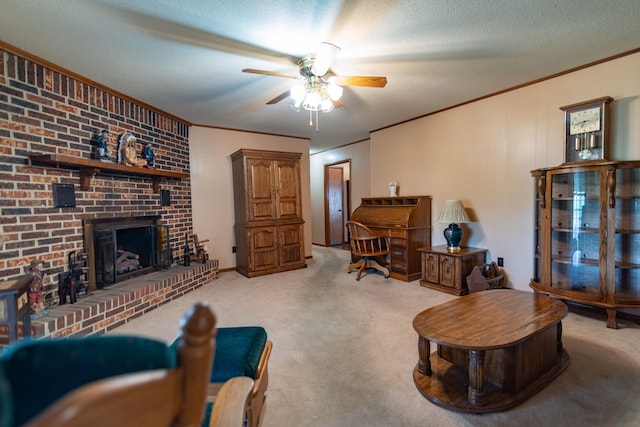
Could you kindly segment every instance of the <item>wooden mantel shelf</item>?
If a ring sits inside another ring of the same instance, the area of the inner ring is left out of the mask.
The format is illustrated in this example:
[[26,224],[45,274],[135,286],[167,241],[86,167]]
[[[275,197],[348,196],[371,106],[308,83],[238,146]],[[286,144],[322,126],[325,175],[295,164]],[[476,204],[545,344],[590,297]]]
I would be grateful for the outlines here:
[[173,178],[180,179],[187,178],[191,175],[185,173],[154,169],[154,168],[135,167],[111,162],[105,162],[97,160],[80,158],[65,155],[55,154],[34,154],[29,156],[32,163],[37,164],[52,165],[80,170],[80,188],[85,191],[90,189],[90,181],[92,176],[101,173],[126,174],[126,175],[147,176],[152,178],[154,192],[158,192],[162,178]]

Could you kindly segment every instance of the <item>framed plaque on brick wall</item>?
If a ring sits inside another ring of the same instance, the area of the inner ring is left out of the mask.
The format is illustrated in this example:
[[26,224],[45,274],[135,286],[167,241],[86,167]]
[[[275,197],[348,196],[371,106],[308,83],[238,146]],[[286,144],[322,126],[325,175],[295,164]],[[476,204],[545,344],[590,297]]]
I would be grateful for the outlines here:
[[53,183],[53,197],[54,207],[57,208],[76,207],[75,189],[73,184],[69,184]]

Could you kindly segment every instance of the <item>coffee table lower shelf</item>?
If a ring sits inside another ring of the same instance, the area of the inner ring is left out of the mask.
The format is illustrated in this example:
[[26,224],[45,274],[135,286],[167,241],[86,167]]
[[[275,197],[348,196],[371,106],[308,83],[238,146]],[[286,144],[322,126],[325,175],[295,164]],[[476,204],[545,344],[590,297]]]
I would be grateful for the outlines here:
[[430,359],[432,372],[430,376],[419,372],[418,365],[414,368],[413,376],[416,387],[425,398],[439,406],[458,411],[472,413],[486,413],[506,410],[515,406],[537,393],[552,381],[567,368],[570,359],[568,353],[563,350],[558,363],[518,392],[513,394],[499,388],[489,382],[485,382],[482,394],[484,402],[480,405],[474,405],[468,399],[469,374],[467,370],[439,357],[436,351],[430,354]]

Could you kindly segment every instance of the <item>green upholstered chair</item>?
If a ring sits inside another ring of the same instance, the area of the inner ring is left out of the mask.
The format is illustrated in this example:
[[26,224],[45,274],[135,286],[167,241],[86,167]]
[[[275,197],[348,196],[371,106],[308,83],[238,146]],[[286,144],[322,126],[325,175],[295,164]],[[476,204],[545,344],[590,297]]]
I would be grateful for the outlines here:
[[268,385],[268,361],[271,353],[272,343],[267,337],[266,331],[263,327],[255,326],[243,326],[241,327],[228,327],[218,328],[216,340],[216,347],[208,394],[212,401],[216,401],[220,389],[224,383],[235,377],[242,376],[249,377],[254,380],[254,384],[247,408],[247,427],[255,427],[259,425]]
[[[183,319],[181,336],[174,345],[168,346],[162,342],[146,338],[126,336],[97,336],[29,341],[22,341],[0,353],[0,426],[69,426],[73,425],[162,426],[178,425],[183,426],[215,425],[223,418],[237,416],[232,425],[243,425],[247,406],[253,387],[253,380],[247,377],[234,378],[222,387],[213,408],[206,412],[208,418],[204,419],[215,346],[215,316],[205,304],[197,304]],[[227,395],[239,390],[243,398],[238,399]],[[68,414],[75,414],[71,420]]]
[[272,342],[268,340],[266,331],[263,327],[255,326],[246,326],[242,327],[226,327],[218,329],[217,342],[209,390],[210,398],[215,399],[221,386],[230,379],[239,376],[251,377],[255,381],[247,409],[247,427],[256,427],[260,424],[260,420],[265,401],[268,384],[268,362],[272,348]]

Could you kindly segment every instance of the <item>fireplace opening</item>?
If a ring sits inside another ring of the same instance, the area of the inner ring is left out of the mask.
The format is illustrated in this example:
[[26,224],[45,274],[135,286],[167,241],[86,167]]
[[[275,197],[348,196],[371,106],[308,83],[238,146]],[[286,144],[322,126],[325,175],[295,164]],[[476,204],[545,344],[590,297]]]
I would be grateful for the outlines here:
[[121,281],[170,266],[168,243],[169,239],[168,226],[161,224],[160,216],[147,216],[143,217],[132,217],[84,220],[85,244],[88,249],[89,283],[90,289],[101,289]]

